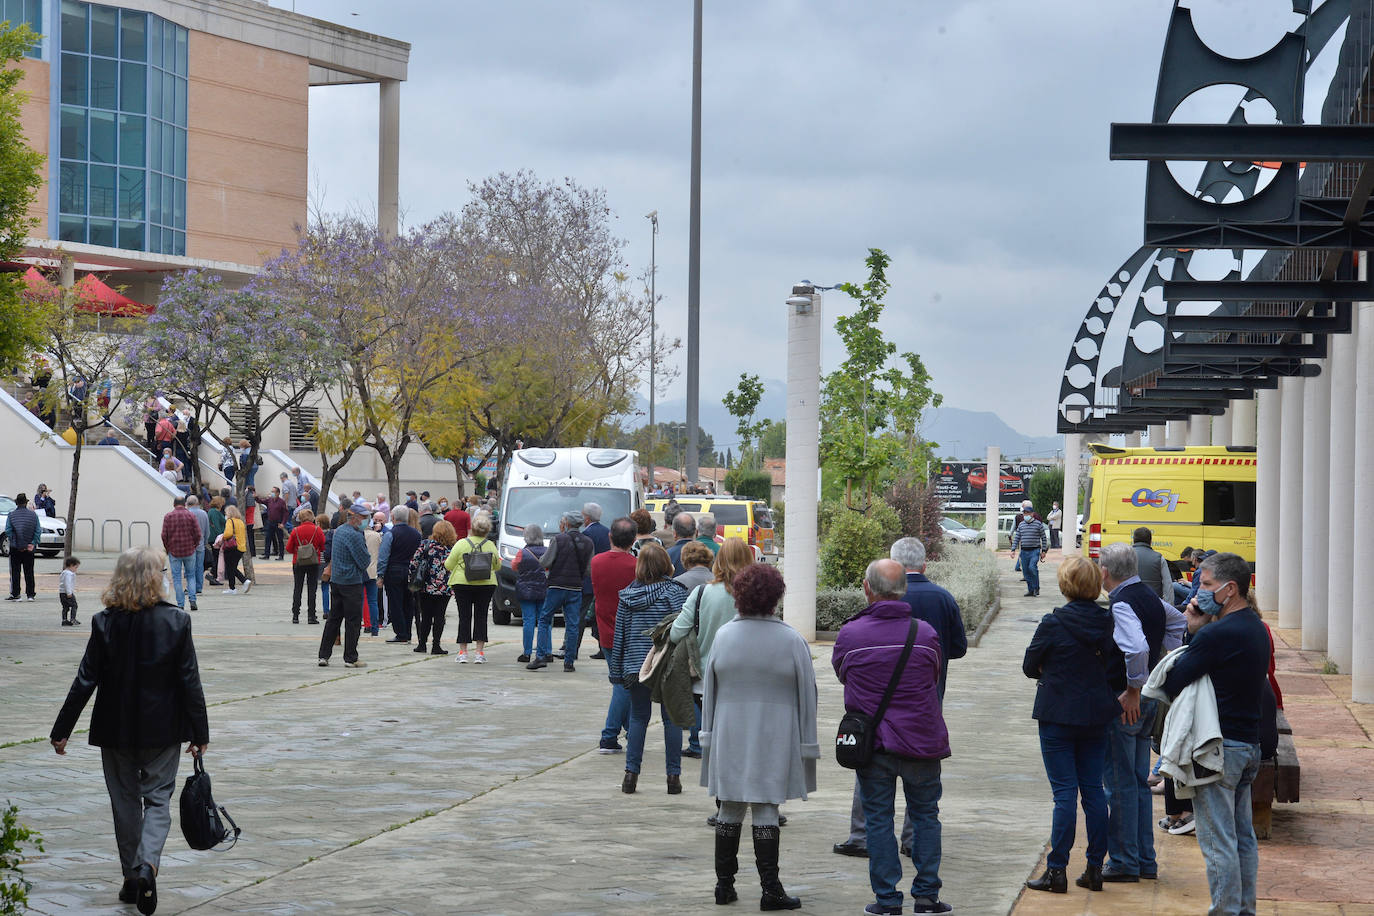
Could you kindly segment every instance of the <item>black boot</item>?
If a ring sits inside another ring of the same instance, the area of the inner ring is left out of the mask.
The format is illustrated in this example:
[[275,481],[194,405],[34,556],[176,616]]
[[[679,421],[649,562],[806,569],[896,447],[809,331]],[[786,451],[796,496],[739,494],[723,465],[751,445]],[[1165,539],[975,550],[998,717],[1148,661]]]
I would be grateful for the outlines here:
[[1103,891],[1102,866],[1089,864],[1081,876],[1076,879],[1076,885],[1093,891]]
[[735,876],[738,870],[738,850],[743,824],[733,824],[719,823],[716,828],[715,851],[715,868],[717,881],[714,892],[716,904],[722,905],[737,901],[738,896],[734,886]]
[[436,655],[448,655],[448,651],[440,648],[440,639],[445,627],[445,616],[441,615],[436,615],[432,624],[432,645],[431,654]]
[[1045,891],[1061,894],[1067,893],[1067,879],[1065,869],[1061,868],[1048,867],[1041,877],[1027,881],[1026,886],[1032,890]]
[[753,826],[752,831],[756,864],[760,877],[762,892],[760,907],[761,911],[771,911],[799,909],[802,905],[799,899],[787,895],[778,877],[779,871],[778,864],[780,840],[780,828],[775,826]]

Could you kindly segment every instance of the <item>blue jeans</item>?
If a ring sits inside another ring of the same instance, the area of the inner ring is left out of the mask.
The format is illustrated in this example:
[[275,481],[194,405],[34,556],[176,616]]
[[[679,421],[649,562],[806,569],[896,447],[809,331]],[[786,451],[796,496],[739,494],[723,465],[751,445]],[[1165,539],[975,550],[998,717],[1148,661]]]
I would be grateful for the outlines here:
[[868,843],[870,884],[878,901],[887,906],[902,906],[903,896],[896,886],[903,874],[894,828],[894,808],[897,779],[901,779],[907,806],[907,816],[914,826],[912,857],[915,873],[911,887],[911,897],[937,899],[942,884],[938,875],[941,858],[941,828],[938,803],[942,793],[940,760],[906,758],[876,751],[869,765],[857,771]]
[[1040,581],[1038,567],[1040,552],[1038,547],[1033,550],[1021,550],[1020,555],[1020,563],[1027,586],[1028,591],[1035,592],[1040,591]]
[[1174,599],[1173,604],[1177,605],[1187,600],[1191,591],[1191,585],[1187,583],[1172,582],[1172,590]]
[[1103,775],[1107,753],[1109,726],[1074,726],[1048,722],[1039,722],[1039,734],[1043,761],[1054,799],[1050,852],[1046,864],[1053,868],[1067,868],[1075,839],[1077,799],[1081,797],[1088,839],[1086,854],[1088,864],[1101,866],[1108,847],[1108,810],[1103,788]]
[[[545,626],[541,611],[542,602],[524,599],[520,599],[523,635],[523,654],[528,655],[532,658],[545,656],[551,654],[551,634],[549,628]],[[536,641],[536,629],[538,634]]]
[[[614,743],[618,738],[622,729],[628,733],[631,702],[629,690],[621,684],[611,684],[612,693],[604,726],[601,735],[601,745],[608,745]],[[610,664],[609,653],[607,653],[606,665]]]
[[326,581],[320,581],[320,597],[322,613],[324,618],[329,617],[330,605],[330,583]]
[[194,593],[198,597],[202,592],[204,587],[205,569],[205,557],[206,547],[202,543],[196,550],[195,558]]
[[[185,595],[189,594],[193,602],[196,596],[195,579],[195,571],[196,553],[186,557],[168,556],[169,564],[177,605],[184,610],[185,606]],[[183,585],[183,575],[186,579]]]
[[1140,702],[1140,716],[1136,723],[1127,726],[1116,717],[1108,727],[1108,767],[1106,775],[1106,794],[1109,807],[1109,865],[1114,871],[1131,875],[1152,875],[1157,873],[1153,834],[1153,803],[1147,780],[1149,775],[1151,731],[1157,703],[1143,698]]
[[[649,720],[652,712],[651,689],[641,684],[637,683],[626,689],[629,701],[628,729],[625,770],[638,774],[642,764]],[[661,707],[660,714],[663,724],[667,775],[681,775],[682,729],[671,721]],[[576,592],[579,600],[581,592]]]
[[701,708],[702,698],[698,695],[695,699],[695,723],[690,730],[688,738],[688,749],[699,754],[701,753],[701,748],[699,736],[701,724]]
[[550,587],[547,592],[540,616],[539,623],[541,634],[551,629],[553,619],[561,607],[565,620],[565,664],[575,662],[580,635],[582,593],[580,589],[573,589]]
[[1256,887],[1258,864],[1258,848],[1252,825],[1251,788],[1260,758],[1260,747],[1256,745],[1225,739],[1223,743],[1224,759],[1223,775],[1221,781],[1198,786],[1193,800],[1197,836],[1204,858],[1211,898],[1208,916],[1253,916],[1256,912]]

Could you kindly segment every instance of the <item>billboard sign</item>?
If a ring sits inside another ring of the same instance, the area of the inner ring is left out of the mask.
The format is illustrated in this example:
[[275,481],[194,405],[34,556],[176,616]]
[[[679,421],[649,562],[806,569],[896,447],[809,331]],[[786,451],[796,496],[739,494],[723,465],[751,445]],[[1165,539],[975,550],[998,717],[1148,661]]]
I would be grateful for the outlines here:
[[[986,462],[943,462],[932,469],[937,494],[950,510],[981,510],[985,508],[988,482]],[[1031,476],[1046,465],[1024,463],[1002,463],[998,484],[1000,506],[1015,510],[1020,508],[1022,500],[1028,498]]]

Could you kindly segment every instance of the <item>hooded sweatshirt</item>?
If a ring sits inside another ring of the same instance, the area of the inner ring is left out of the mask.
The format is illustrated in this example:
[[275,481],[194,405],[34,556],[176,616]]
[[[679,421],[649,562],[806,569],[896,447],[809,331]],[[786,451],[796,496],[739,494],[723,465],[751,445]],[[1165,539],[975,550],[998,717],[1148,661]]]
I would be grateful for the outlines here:
[[1038,721],[1080,726],[1104,725],[1122,711],[1116,695],[1127,686],[1124,658],[1113,637],[1114,621],[1110,611],[1091,601],[1075,600],[1044,616],[1024,656],[1023,673],[1038,680],[1033,716]]

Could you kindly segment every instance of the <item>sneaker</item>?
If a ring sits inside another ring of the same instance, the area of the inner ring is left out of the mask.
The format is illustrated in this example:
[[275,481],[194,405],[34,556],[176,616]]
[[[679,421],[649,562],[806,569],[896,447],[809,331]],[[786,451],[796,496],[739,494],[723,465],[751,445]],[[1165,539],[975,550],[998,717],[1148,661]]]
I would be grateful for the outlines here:
[[953,908],[949,903],[940,901],[937,899],[922,897],[920,898],[915,898],[913,904],[913,913],[918,914],[935,914],[952,912]]
[[703,755],[700,749],[687,748],[681,752],[681,756],[694,759],[702,759]]
[[1157,820],[1157,824],[1160,829],[1167,832],[1174,822],[1174,817],[1166,815]]
[[6,601],[19,601],[21,596],[17,595],[12,595],[5,598]]
[[609,755],[622,752],[624,747],[617,741],[613,739],[608,742],[604,740],[599,743],[598,753],[604,755]]
[[223,595],[227,595],[232,596],[239,594],[235,589],[227,589],[222,592]]
[[885,905],[876,901],[868,904],[863,912],[866,914],[875,914],[875,916],[898,916],[903,913],[902,905]]
[[191,601],[189,604],[191,611],[197,611],[198,609],[197,603],[195,601]]
[[31,602],[36,601],[36,596],[30,595],[25,598],[26,601]]
[[1196,826],[1193,813],[1187,812],[1176,820],[1174,825],[1168,828],[1168,832],[1172,835],[1181,835],[1190,834],[1195,832]]
[[486,660],[484,652],[478,651],[474,659],[474,664],[484,664]]
[[64,618],[61,622],[61,626],[73,626],[74,622]]
[[329,659],[325,658],[319,658],[318,661],[318,667],[329,667]]
[[469,662],[469,658],[468,653],[459,651],[457,658],[457,662],[460,664],[466,664]]
[[366,662],[360,659],[352,662],[345,662],[344,665],[347,668],[362,668],[367,666]]
[[251,588],[253,584],[253,580],[244,580],[243,585],[243,590],[244,594],[247,594]]

